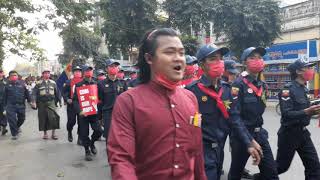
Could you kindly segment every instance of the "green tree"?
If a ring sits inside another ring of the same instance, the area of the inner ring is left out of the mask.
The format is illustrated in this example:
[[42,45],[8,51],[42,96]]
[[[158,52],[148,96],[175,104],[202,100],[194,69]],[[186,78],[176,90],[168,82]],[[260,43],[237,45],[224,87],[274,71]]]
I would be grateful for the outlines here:
[[186,0],[182,1],[172,0],[166,0],[163,4],[163,9],[167,12],[168,16],[169,16],[167,21],[168,25],[179,29],[183,34],[188,35],[194,35],[194,32],[199,32],[204,29],[208,29],[209,27],[210,13],[212,6],[212,0]]
[[239,0],[213,0],[213,7],[211,12],[212,18],[214,25],[214,31],[218,36],[222,34],[226,36],[228,45],[231,49],[239,57],[242,50],[248,47],[253,46],[268,46],[279,36],[281,28],[280,14],[280,10],[279,6],[278,1],[274,0],[245,0],[247,1]]
[[26,58],[25,53],[27,50],[31,52],[31,60],[41,60],[45,59],[43,53],[43,49],[38,47],[38,42],[34,36],[37,32],[36,28],[42,30],[46,29],[46,25],[42,23],[38,24],[36,27],[30,28],[27,26],[28,20],[24,17],[25,13],[32,13],[42,10],[36,7],[28,0],[18,0],[12,1],[4,0],[0,0],[0,62],[0,66],[2,66],[3,61],[8,54],[15,54],[20,56]]
[[159,21],[156,13],[158,9],[158,4],[157,0],[103,0],[100,2],[101,12],[103,12],[102,16],[105,20],[103,24],[102,31],[106,36],[107,44],[112,58],[116,58],[118,49],[127,57],[128,56],[128,52],[132,51],[132,48],[136,47],[139,43],[143,34],[148,30],[156,26]]
[[199,44],[198,39],[194,36],[182,35],[181,38],[183,44],[185,48],[185,53],[188,55],[195,56],[196,53],[198,48],[199,48]]
[[62,30],[60,34],[63,40],[64,50],[63,54],[59,55],[59,62],[64,65],[68,63],[72,59],[74,60],[74,64],[81,64],[85,63],[85,59],[92,58],[100,55],[98,51],[101,40],[101,35],[100,31],[93,31],[99,29],[94,27],[90,29],[90,28],[87,24],[92,24],[92,22],[97,15],[96,4],[91,3],[84,1],[79,2],[67,0],[52,0],[52,2],[56,7],[56,16],[63,17],[65,21],[60,21],[58,20],[54,21],[54,26]]

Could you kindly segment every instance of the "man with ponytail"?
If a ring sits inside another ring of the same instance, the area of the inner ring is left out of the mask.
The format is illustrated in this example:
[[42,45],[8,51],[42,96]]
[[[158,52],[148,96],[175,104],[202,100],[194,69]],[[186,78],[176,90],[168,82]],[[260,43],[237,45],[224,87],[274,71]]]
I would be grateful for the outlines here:
[[185,55],[185,51],[177,32],[169,28],[161,28],[149,32],[144,36],[139,51],[138,65],[140,70],[139,77],[140,85],[122,94],[118,97],[113,111],[110,132],[107,147],[108,157],[113,180],[206,180],[204,165],[201,135],[201,117],[198,112],[198,106],[196,98],[190,91],[179,87],[186,66]]

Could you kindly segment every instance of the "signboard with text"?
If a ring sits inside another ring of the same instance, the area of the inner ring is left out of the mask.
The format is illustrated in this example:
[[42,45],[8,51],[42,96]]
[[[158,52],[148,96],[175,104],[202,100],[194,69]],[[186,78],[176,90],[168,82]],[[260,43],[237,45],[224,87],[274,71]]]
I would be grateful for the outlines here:
[[76,89],[80,106],[81,111],[87,116],[89,115],[93,115],[97,114],[98,110],[97,111],[98,97],[98,90],[97,85],[88,85],[84,86],[78,87]]

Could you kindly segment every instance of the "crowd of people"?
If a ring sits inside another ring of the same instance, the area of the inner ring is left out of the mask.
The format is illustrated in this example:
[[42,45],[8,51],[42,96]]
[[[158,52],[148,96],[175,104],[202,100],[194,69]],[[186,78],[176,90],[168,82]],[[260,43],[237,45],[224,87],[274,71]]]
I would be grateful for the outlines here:
[[[131,71],[129,80],[124,80],[125,74],[118,62],[108,59],[104,70],[95,70],[91,65],[73,66],[72,75],[64,84],[63,88],[59,89],[54,80],[50,80],[50,71],[46,70],[42,72],[42,77],[37,82],[32,78],[26,83],[18,80],[18,73],[14,71],[9,72],[8,81],[4,77],[4,73],[0,70],[0,123],[3,135],[7,133],[6,126],[8,120],[13,141],[17,139],[25,117],[25,101],[29,102],[31,107],[38,110],[39,130],[44,132],[43,139],[49,139],[47,131],[52,131],[51,138],[57,140],[55,130],[60,128],[60,117],[55,108],[62,105],[61,96],[67,110],[67,121],[68,141],[73,142],[73,128],[77,124],[78,144],[84,147],[85,160],[92,161],[97,152],[95,142],[103,136],[107,142],[107,155],[113,180],[162,180],[166,179],[197,180],[218,180],[223,173],[224,149],[227,136],[230,140],[231,162],[228,176],[228,180],[239,180],[243,177],[262,180],[277,180],[280,174],[285,173],[289,168],[295,153],[299,154],[305,168],[305,177],[309,180],[320,180],[320,165],[318,155],[307,128],[310,123],[311,116],[319,113],[320,105],[310,105],[306,83],[313,78],[315,64],[299,59],[287,66],[293,80],[278,93],[281,110],[281,125],[278,132],[278,149],[275,159],[269,143],[267,130],[263,128],[264,121],[263,116],[266,106],[268,94],[268,87],[261,77],[265,65],[263,60],[266,50],[261,47],[250,47],[244,50],[238,62],[224,57],[231,51],[226,47],[218,47],[214,45],[205,45],[200,47],[195,56],[185,55],[185,50],[177,32],[170,28],[159,28],[146,33],[141,43],[136,71]],[[259,167],[260,173],[250,175],[245,168],[250,155],[253,159],[253,164]],[[86,102],[84,94],[87,90],[89,95]],[[94,108],[88,112],[85,106]],[[90,126],[93,134],[89,136]]]

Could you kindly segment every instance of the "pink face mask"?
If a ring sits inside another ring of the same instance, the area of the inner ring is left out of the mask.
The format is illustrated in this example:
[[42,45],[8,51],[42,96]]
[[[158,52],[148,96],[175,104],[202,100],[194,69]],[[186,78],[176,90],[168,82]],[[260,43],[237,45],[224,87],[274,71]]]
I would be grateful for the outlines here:
[[263,60],[261,59],[255,59],[253,60],[254,59],[247,61],[247,67],[250,72],[255,73],[261,73],[259,72],[263,71],[265,65]]
[[214,79],[215,78],[221,77],[223,75],[224,71],[224,62],[221,60],[218,61],[213,63],[211,63],[207,66],[209,66],[209,70],[208,75],[209,77]]
[[118,73],[117,76],[117,78],[122,80],[123,79],[124,79],[125,74],[123,73]]
[[9,80],[14,82],[18,80],[18,76],[17,75],[13,75],[9,77]]
[[81,78],[82,77],[82,73],[80,71],[76,71],[72,74],[74,74],[74,78]]
[[93,72],[91,69],[90,71],[86,71],[84,72],[84,76],[87,78],[92,78],[93,76]]
[[158,84],[165,87],[166,88],[170,90],[174,90],[180,83],[180,81],[175,82],[170,80],[166,77],[165,76],[165,75],[158,74],[155,76],[155,80],[154,81]]
[[309,81],[313,79],[314,77],[315,72],[314,71],[313,69],[308,69],[303,73],[303,77],[305,81]]
[[98,76],[98,80],[103,80],[107,78],[103,75],[99,75],[101,76]]
[[137,73],[133,73],[135,74],[131,74],[130,77],[132,80],[137,78]]
[[119,72],[119,68],[117,67],[108,67],[108,75],[115,75]]
[[187,65],[185,69],[185,74],[186,76],[193,75],[196,71],[196,69],[194,65]]
[[44,73],[43,75],[43,79],[48,80],[50,77],[50,73]]

